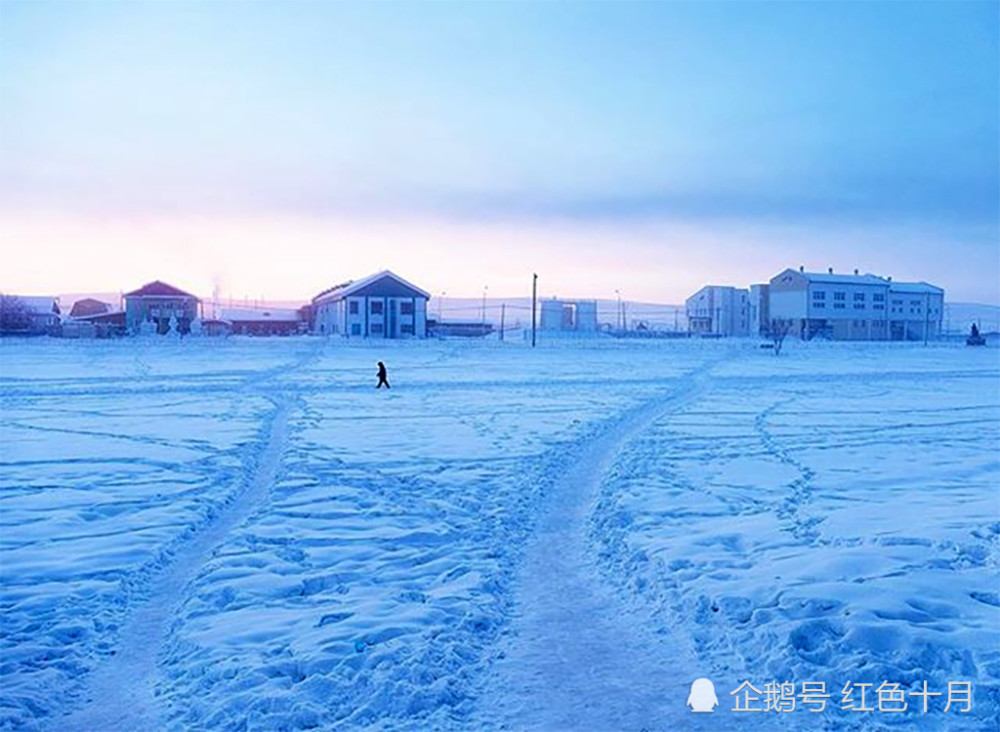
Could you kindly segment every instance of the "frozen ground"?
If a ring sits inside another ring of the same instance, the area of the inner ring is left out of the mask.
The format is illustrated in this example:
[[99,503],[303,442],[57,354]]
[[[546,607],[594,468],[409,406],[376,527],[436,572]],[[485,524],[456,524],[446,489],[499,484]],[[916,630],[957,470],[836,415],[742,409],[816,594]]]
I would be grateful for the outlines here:
[[[997,730],[1000,647],[1000,361],[996,350],[951,346],[794,344],[779,358],[741,342],[567,343],[531,350],[521,345],[431,343],[349,347],[313,339],[79,342],[0,342],[0,728],[47,730],[318,729],[475,730]],[[948,681],[972,682],[972,712],[943,711],[944,697],[932,698],[929,711],[855,712],[840,709],[844,683],[897,683],[910,692],[926,681],[931,691],[947,691]],[[825,712],[734,714],[731,692],[742,683],[824,681],[831,697]],[[690,681],[711,677],[721,704],[715,714],[692,714],[684,708]],[[392,392],[374,392],[374,361],[388,363]]]

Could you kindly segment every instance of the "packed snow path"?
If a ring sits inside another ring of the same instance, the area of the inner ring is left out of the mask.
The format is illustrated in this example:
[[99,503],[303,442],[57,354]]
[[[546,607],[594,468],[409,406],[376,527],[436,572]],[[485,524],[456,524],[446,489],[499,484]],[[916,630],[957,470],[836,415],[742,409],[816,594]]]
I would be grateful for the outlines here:
[[627,610],[603,582],[587,538],[588,519],[601,482],[620,448],[657,418],[691,401],[704,388],[705,376],[685,379],[672,395],[657,398],[615,420],[601,435],[585,445],[549,500],[528,551],[517,596],[518,609],[506,657],[499,666],[493,693],[502,698],[484,706],[506,711],[504,726],[513,730],[621,730],[666,729],[664,721],[678,717],[684,710],[682,706],[695,662],[670,634],[652,634],[648,621]]
[[152,577],[152,595],[132,613],[121,631],[116,652],[93,674],[81,709],[69,718],[57,721],[57,727],[65,732],[129,732],[165,729],[165,720],[154,691],[159,674],[160,653],[188,586],[229,532],[265,503],[278,474],[282,452],[286,443],[289,401],[278,397],[273,413],[269,417],[257,460],[244,491],[218,513],[213,521],[185,542],[160,575]]
[[[645,433],[654,423],[695,402],[710,386],[709,364],[678,380],[670,391],[650,397],[645,403],[609,420],[607,426],[572,455],[572,465],[549,496],[528,549],[517,590],[517,605],[511,630],[482,706],[500,717],[480,720],[483,726],[527,732],[650,732],[685,729],[714,729],[712,717],[691,714],[685,704],[692,680],[705,675],[690,647],[643,609],[626,603],[603,578],[596,546],[588,534],[600,486],[625,446]],[[755,719],[740,720],[741,730],[759,729]]]

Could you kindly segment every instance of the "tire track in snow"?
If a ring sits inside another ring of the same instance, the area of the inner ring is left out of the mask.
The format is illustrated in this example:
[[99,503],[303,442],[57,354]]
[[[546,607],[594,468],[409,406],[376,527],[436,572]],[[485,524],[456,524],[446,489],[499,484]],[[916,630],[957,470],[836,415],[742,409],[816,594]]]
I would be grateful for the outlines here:
[[656,399],[625,414],[579,452],[572,469],[565,475],[551,496],[527,551],[517,598],[518,610],[512,624],[512,632],[481,708],[500,712],[501,718],[482,719],[482,727],[527,731],[611,732],[698,729],[714,715],[691,715],[685,706],[690,683],[700,675],[694,654],[666,631],[654,631],[654,625],[636,609],[627,607],[602,579],[588,538],[588,519],[604,477],[621,447],[650,427],[660,417],[680,409],[697,399],[707,388],[707,373],[685,377],[672,395]]
[[186,587],[229,533],[267,501],[279,472],[288,434],[288,417],[292,404],[289,399],[274,399],[275,408],[263,430],[265,435],[246,488],[227,505],[223,506],[213,520],[184,543],[174,554],[171,562],[150,579],[151,595],[132,612],[121,628],[114,654],[95,670],[87,684],[82,707],[68,716],[53,721],[49,728],[63,732],[130,732],[165,729],[165,716],[156,695],[160,657],[172,625],[184,600]]

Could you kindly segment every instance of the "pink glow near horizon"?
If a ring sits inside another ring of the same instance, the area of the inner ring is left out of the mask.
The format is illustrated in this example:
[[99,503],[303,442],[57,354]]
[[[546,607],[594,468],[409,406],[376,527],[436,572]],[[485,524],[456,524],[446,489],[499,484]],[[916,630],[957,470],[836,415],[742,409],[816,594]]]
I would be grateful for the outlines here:
[[[486,285],[491,297],[520,297],[530,292],[531,272],[539,272],[541,295],[613,299],[618,289],[627,300],[678,304],[705,283],[744,285],[767,280],[787,265],[849,272],[854,267],[903,279],[933,279],[948,290],[950,277],[959,282],[960,265],[930,273],[901,270],[905,248],[919,244],[912,234],[888,231],[865,235],[876,244],[869,262],[802,262],[796,242],[806,234],[789,229],[729,226],[710,229],[675,221],[595,223],[556,221],[544,223],[487,223],[392,217],[383,220],[294,216],[128,216],[15,214],[0,218],[0,237],[5,243],[5,265],[0,281],[2,291],[34,294],[126,291],[157,278],[208,297],[218,285],[222,298],[303,301],[333,284],[384,269],[391,269],[437,296],[443,291],[454,297],[480,297]],[[854,233],[841,231],[827,236],[858,239]],[[960,299],[975,299],[976,293],[957,293]]]

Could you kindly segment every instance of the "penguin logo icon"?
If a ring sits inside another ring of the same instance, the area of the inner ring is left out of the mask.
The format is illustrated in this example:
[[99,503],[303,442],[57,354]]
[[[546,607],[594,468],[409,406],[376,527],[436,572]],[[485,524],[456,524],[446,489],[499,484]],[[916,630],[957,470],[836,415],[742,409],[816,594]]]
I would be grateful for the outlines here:
[[688,699],[686,704],[691,707],[691,712],[702,713],[709,713],[714,712],[714,708],[719,704],[714,687],[713,682],[706,678],[699,678],[692,683]]

